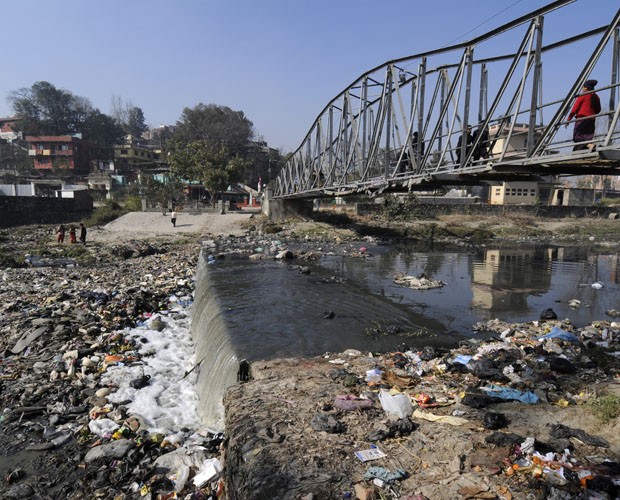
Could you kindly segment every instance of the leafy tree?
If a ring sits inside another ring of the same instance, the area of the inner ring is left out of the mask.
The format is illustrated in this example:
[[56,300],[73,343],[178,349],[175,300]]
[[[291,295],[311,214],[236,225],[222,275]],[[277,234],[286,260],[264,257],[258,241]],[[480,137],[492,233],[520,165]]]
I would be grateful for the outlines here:
[[231,183],[239,181],[240,177],[249,162],[238,156],[232,156],[227,148],[223,145],[211,144],[204,140],[196,140],[185,143],[174,137],[169,144],[169,162],[171,170],[174,174],[184,179],[201,181],[207,190],[212,193],[211,199],[215,204],[215,193],[225,190]]
[[211,146],[224,146],[231,156],[238,156],[245,157],[249,142],[254,135],[252,122],[246,118],[242,111],[234,111],[227,107],[212,104],[206,105],[201,103],[193,108],[185,108],[177,125],[174,137],[179,141],[186,144],[195,141],[203,141]]
[[128,121],[126,127],[126,132],[136,138],[140,138],[144,132],[148,131],[148,127],[145,123],[145,119],[144,114],[141,108],[133,106],[129,111],[128,116]]
[[82,133],[84,137],[104,148],[110,147],[122,136],[122,132],[115,120],[92,106],[87,98],[74,95],[70,92],[56,87],[50,83],[42,81],[34,84],[29,88],[23,88],[9,94],[9,100],[15,113],[19,119],[17,128],[30,135],[60,135]]
[[[78,116],[75,96],[67,91],[60,89],[45,81],[33,83],[32,88],[24,88],[10,93],[8,99],[15,113],[19,118],[18,128],[32,134],[43,134],[58,135],[76,132],[75,122]],[[81,101],[79,105],[90,104],[85,101]]]
[[253,123],[247,119],[242,111],[234,111],[225,106],[205,105],[201,103],[193,108],[185,108],[176,126],[176,130],[167,145],[168,160],[172,171],[180,177],[189,180],[201,181],[212,194],[211,199],[215,202],[215,193],[225,190],[231,183],[240,181],[249,164],[249,147],[253,134]]
[[84,122],[82,130],[86,138],[103,148],[107,148],[111,151],[109,154],[113,156],[112,147],[115,144],[123,137],[124,131],[112,117],[103,113],[96,109],[88,115]]
[[30,173],[33,167],[31,158],[29,157],[27,148],[16,141],[14,144],[0,138],[0,168],[11,172],[9,176],[13,177],[15,173],[21,175],[26,175]]

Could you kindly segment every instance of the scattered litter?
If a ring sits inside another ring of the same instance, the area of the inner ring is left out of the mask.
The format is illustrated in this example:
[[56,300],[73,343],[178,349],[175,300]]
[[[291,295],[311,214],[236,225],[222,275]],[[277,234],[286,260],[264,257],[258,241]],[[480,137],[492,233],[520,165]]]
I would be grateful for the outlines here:
[[490,384],[480,388],[487,394],[501,399],[518,401],[529,404],[535,404],[539,402],[539,397],[531,391],[521,391],[512,388]]
[[334,403],[334,407],[344,410],[350,411],[353,410],[369,408],[373,406],[373,402],[369,399],[365,399],[361,398],[351,395],[340,395],[335,397]]
[[446,423],[452,425],[459,426],[464,425],[470,423],[467,419],[455,416],[449,415],[438,415],[428,412],[424,412],[420,410],[416,409],[413,413],[412,417],[434,422]]
[[376,447],[374,447],[369,449],[357,451],[354,452],[355,455],[360,461],[365,462],[382,458],[387,456],[382,450]]
[[402,469],[397,469],[393,472],[389,470],[382,467],[373,466],[368,468],[368,469],[364,475],[364,479],[370,480],[375,478],[380,480],[385,483],[391,483],[395,481],[404,479],[407,477],[407,473]]
[[552,328],[550,332],[542,336],[536,337],[536,340],[557,338],[571,342],[578,343],[580,342],[578,338],[573,334],[562,329],[556,326]]
[[419,290],[425,290],[443,287],[446,283],[440,280],[435,280],[427,278],[424,274],[418,277],[400,274],[395,277],[394,282],[396,284]]
[[382,390],[379,394],[379,399],[384,410],[388,414],[394,415],[402,419],[412,414],[413,408],[410,397],[406,394],[402,393],[391,394],[387,391]]

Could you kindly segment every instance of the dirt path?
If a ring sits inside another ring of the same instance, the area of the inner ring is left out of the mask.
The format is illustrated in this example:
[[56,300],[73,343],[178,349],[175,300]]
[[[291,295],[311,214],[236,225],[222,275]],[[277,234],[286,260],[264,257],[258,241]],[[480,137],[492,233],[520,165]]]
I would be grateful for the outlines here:
[[193,235],[210,235],[214,236],[225,235],[244,235],[243,223],[249,220],[253,214],[245,213],[193,213],[181,212],[177,213],[176,228],[172,225],[169,213],[165,216],[158,212],[131,212],[99,228],[92,228],[89,232],[87,240],[97,242],[111,242],[131,239],[176,238],[180,235],[188,236]]

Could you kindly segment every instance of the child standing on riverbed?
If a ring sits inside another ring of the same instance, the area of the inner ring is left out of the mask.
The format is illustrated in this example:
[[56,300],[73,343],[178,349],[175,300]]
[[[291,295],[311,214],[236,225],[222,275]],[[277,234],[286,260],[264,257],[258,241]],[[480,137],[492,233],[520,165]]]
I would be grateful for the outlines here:
[[58,243],[62,243],[64,242],[65,232],[66,230],[63,224],[61,224],[58,228],[56,232],[57,236],[57,239]]

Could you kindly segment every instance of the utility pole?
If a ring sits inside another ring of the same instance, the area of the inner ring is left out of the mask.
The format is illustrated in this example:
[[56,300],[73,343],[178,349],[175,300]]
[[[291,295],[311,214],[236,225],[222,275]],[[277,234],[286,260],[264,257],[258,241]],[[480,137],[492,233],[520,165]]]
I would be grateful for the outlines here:
[[11,147],[13,164],[14,170],[14,174],[16,178],[17,176],[17,168],[15,159],[15,155],[14,144],[13,140],[11,140]]

